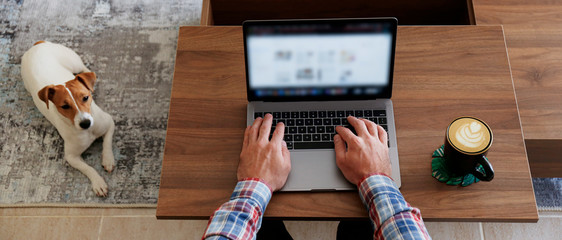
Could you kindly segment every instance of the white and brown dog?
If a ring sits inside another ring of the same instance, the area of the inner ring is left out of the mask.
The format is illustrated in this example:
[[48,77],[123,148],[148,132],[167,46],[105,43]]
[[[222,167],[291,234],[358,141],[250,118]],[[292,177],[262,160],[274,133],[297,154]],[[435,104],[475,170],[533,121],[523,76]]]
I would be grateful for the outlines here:
[[93,190],[97,196],[107,196],[108,190],[106,182],[94,169],[83,161],[81,155],[91,144],[96,139],[103,136],[102,164],[106,171],[111,172],[115,166],[112,148],[112,139],[114,131],[114,123],[112,117],[97,106],[92,97],[96,75],[85,67],[80,57],[73,50],[61,45],[43,41],[39,41],[24,54],[21,63],[21,73],[27,91],[32,95],[35,105],[39,110],[56,128],[64,141],[64,158],[71,166],[79,170],[91,180]]

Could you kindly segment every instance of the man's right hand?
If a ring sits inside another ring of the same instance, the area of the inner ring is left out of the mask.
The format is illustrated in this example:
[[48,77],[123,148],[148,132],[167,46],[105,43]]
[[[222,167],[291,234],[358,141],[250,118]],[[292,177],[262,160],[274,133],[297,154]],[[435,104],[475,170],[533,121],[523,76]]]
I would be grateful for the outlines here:
[[351,130],[341,126],[336,127],[337,133],[334,138],[336,162],[346,179],[352,183],[357,185],[362,180],[370,175],[377,173],[385,174],[391,177],[391,166],[389,158],[389,151],[387,143],[387,133],[383,128],[370,121],[349,116],[348,121],[355,129],[357,135],[353,134]]

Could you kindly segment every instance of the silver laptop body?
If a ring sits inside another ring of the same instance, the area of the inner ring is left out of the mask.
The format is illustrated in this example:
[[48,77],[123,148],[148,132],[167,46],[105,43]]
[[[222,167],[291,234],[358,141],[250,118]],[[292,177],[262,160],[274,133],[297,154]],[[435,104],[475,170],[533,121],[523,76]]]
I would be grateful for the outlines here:
[[[371,116],[362,116],[376,120],[384,117],[389,138],[389,153],[392,166],[392,177],[397,186],[401,185],[393,107],[391,99],[392,81],[397,22],[395,18],[365,19],[286,20],[278,21],[247,21],[243,23],[248,97],[249,103],[247,109],[247,125],[251,125],[256,117],[270,112],[284,121],[287,129],[291,128],[301,130],[298,125],[287,126],[285,114],[294,114],[300,113],[300,117],[316,114],[340,114],[332,119],[343,119],[341,112],[369,111]],[[281,191],[325,191],[356,190],[355,185],[348,182],[336,165],[333,143],[331,148],[326,145],[334,139],[326,140],[328,133],[302,134],[289,134],[286,129],[286,135],[295,135],[295,139],[285,139],[290,146],[292,168],[287,181]],[[296,139],[296,135],[322,136],[320,141],[323,147],[310,149],[311,143],[306,139]],[[369,67],[371,63],[366,60],[376,63],[383,62],[383,66]],[[372,85],[370,78],[383,71],[382,76],[373,77]],[[373,69],[384,69],[381,71],[370,71]],[[341,46],[336,43],[344,40]],[[365,48],[365,53],[358,50]],[[379,115],[372,117],[376,111]],[[383,117],[380,110],[384,110]]]

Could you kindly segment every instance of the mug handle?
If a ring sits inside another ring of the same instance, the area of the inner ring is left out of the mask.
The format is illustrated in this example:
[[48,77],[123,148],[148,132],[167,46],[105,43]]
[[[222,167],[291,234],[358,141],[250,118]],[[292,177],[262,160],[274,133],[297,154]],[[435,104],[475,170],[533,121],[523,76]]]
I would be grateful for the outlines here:
[[483,154],[481,159],[480,157],[477,161],[484,169],[485,174],[482,173],[476,170],[476,165],[475,167],[472,171],[471,174],[472,174],[477,178],[483,181],[490,181],[492,180],[494,176],[494,172],[492,166],[484,155]]

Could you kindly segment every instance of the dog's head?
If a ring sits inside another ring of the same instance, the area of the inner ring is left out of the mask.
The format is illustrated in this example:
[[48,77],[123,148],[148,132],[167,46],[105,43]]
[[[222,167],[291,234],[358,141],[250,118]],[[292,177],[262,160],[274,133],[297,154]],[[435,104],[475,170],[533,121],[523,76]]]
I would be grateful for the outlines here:
[[91,108],[93,87],[96,80],[96,75],[91,72],[77,74],[75,79],[69,81],[62,85],[50,85],[45,87],[38,92],[39,98],[47,104],[47,108],[49,108],[49,101],[51,101],[59,113],[78,129],[87,129],[92,127],[94,122],[91,113]]

